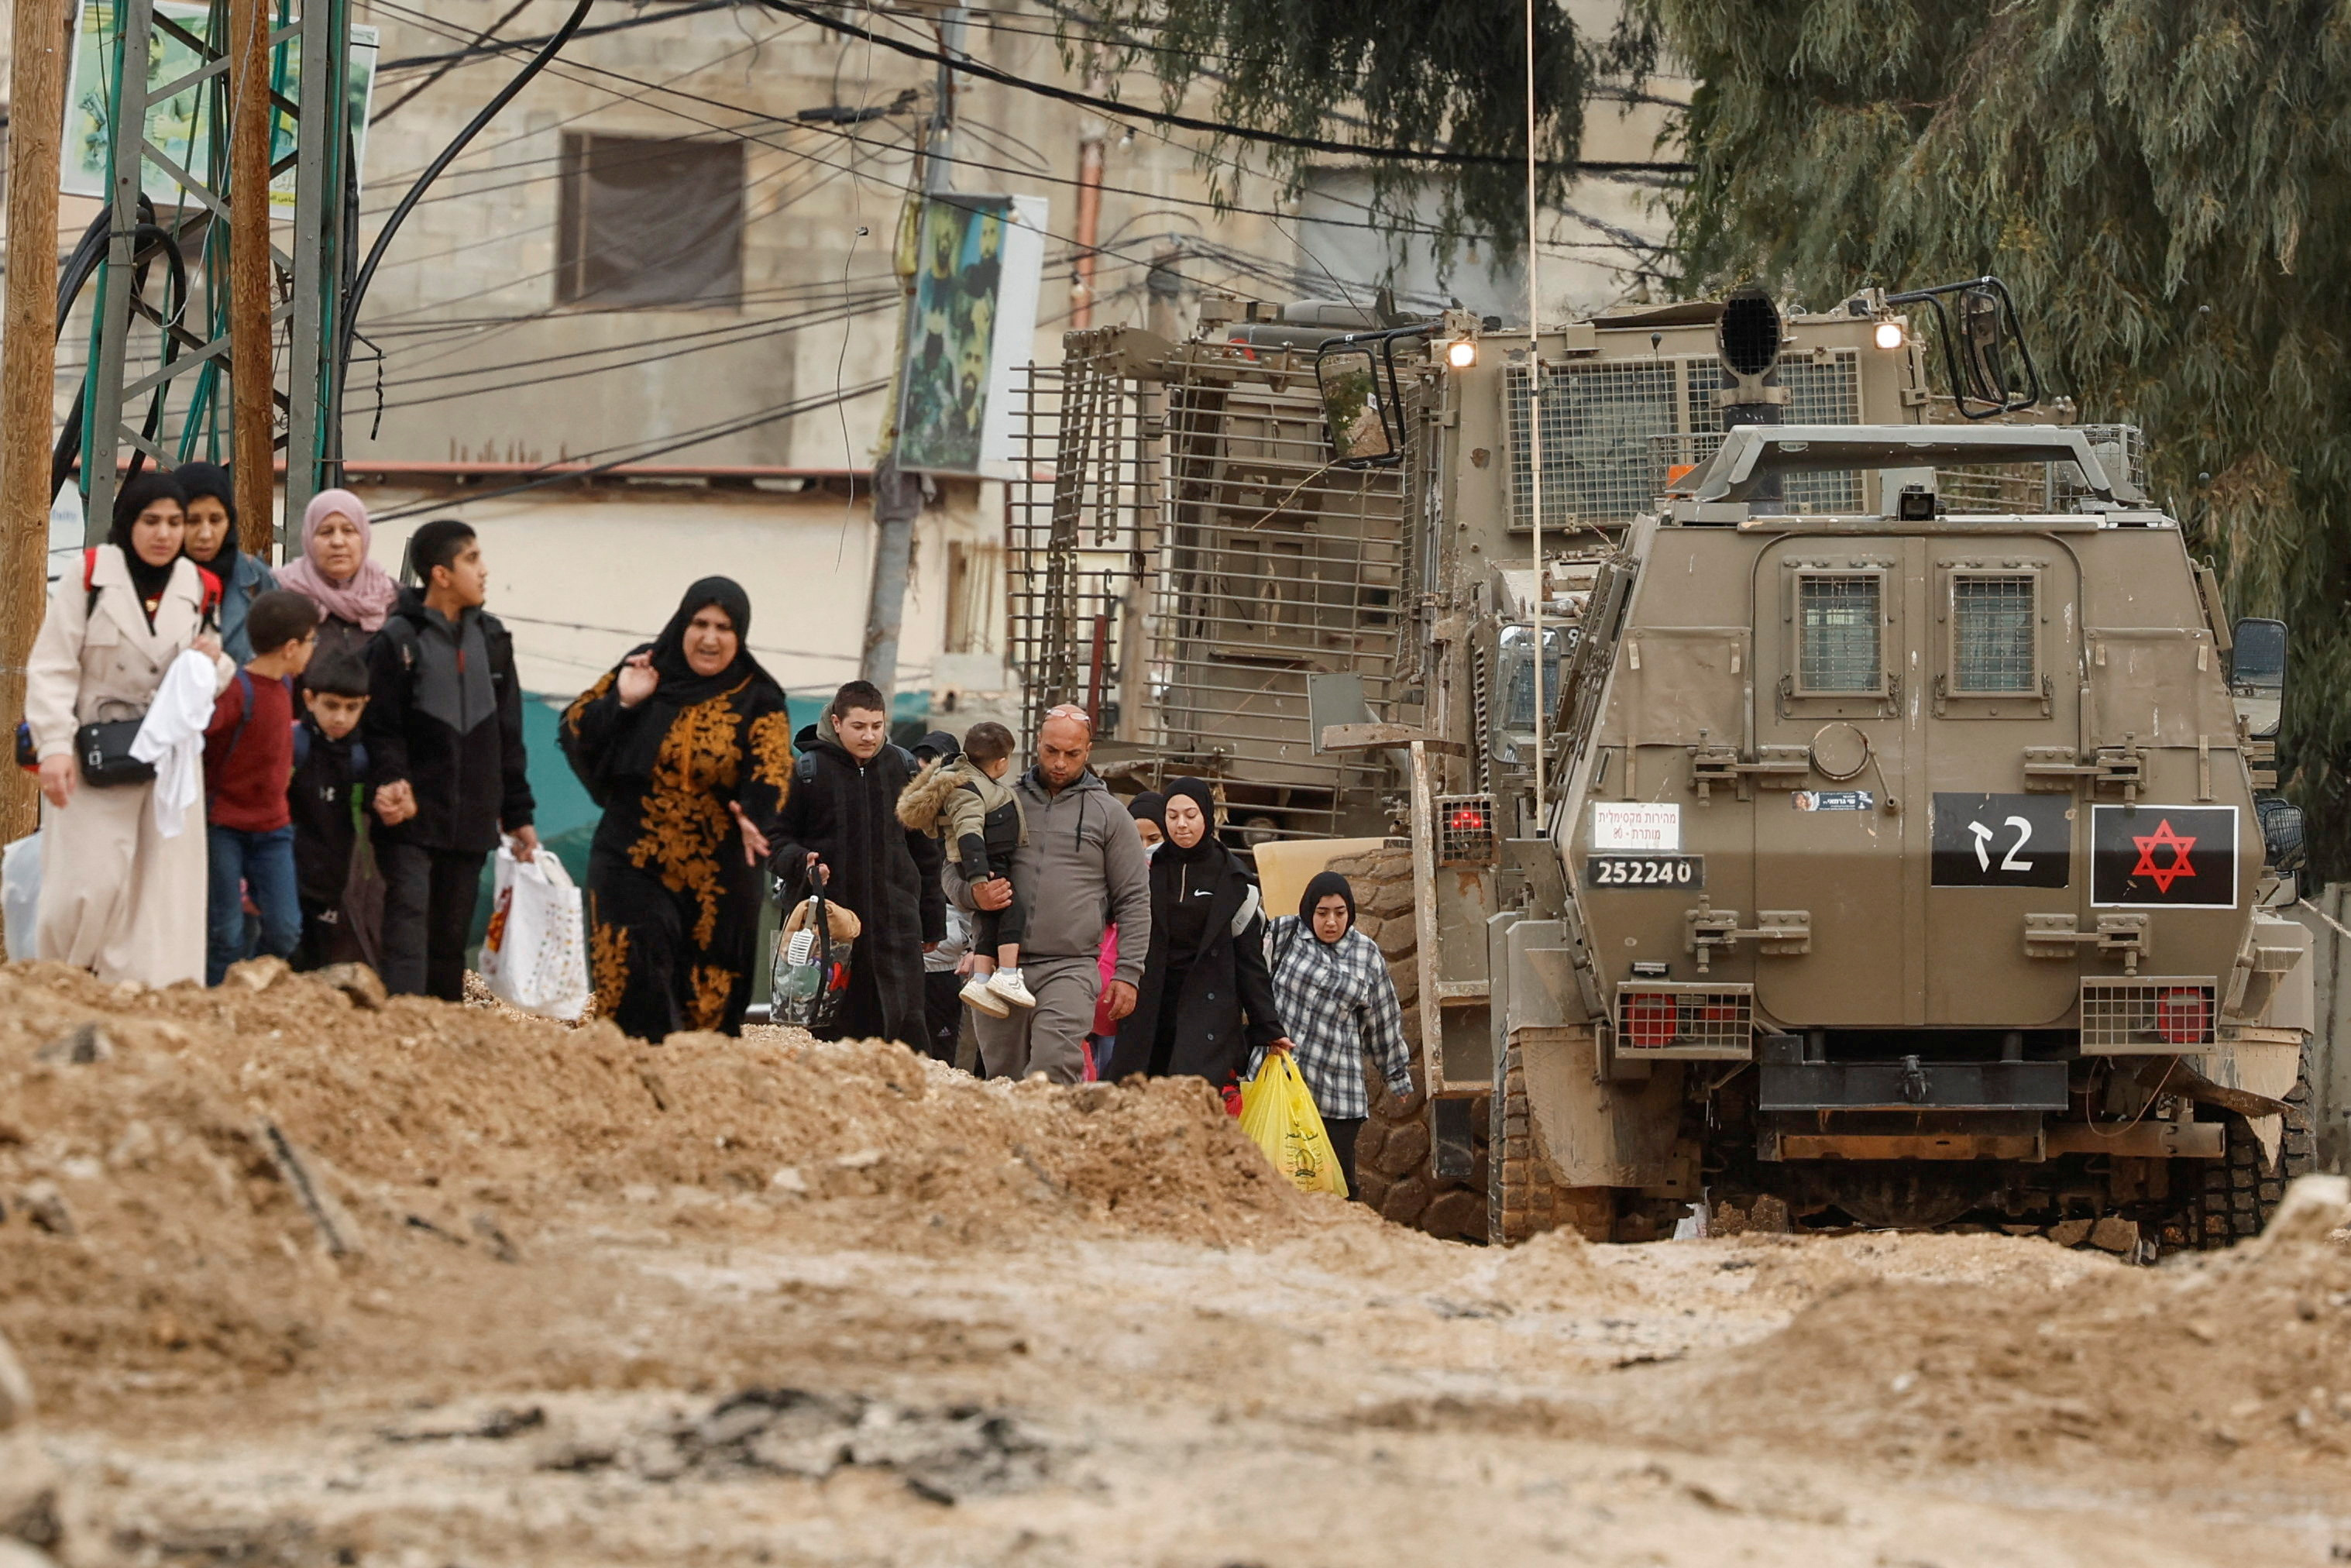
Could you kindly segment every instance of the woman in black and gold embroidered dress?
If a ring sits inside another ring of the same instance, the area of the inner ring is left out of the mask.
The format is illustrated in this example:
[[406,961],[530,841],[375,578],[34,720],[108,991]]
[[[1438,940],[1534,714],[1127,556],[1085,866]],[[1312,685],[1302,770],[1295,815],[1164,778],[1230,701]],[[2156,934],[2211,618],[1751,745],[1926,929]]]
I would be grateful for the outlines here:
[[590,849],[587,884],[593,981],[601,1009],[630,1035],[654,1040],[685,1028],[738,1033],[750,996],[767,843],[789,788],[793,762],[786,695],[746,649],[751,610],[745,591],[729,579],[710,577],[693,585],[656,643],[637,649],[569,706],[561,724],[561,742],[572,767],[604,813]]

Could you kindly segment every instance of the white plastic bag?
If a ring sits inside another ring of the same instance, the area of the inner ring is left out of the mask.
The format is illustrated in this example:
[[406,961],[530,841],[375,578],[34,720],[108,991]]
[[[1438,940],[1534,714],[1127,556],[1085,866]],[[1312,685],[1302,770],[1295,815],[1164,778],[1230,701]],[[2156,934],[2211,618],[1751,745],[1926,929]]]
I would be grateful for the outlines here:
[[39,831],[9,844],[0,854],[0,916],[5,916],[5,955],[11,961],[29,961],[37,957],[37,913],[42,874],[42,841]]
[[582,1016],[590,997],[582,895],[555,855],[543,847],[528,861],[517,861],[513,852],[513,840],[505,839],[496,858],[493,911],[478,960],[478,971],[493,995],[518,1009],[568,1022]]

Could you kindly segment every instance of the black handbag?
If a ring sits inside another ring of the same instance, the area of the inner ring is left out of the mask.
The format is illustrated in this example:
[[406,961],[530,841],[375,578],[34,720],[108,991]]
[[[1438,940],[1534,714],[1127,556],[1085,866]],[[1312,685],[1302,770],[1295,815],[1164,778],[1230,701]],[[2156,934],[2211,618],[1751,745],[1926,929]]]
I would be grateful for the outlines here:
[[83,725],[76,733],[75,751],[84,780],[96,788],[136,785],[152,781],[157,776],[153,764],[132,758],[131,747],[144,721],[136,718]]

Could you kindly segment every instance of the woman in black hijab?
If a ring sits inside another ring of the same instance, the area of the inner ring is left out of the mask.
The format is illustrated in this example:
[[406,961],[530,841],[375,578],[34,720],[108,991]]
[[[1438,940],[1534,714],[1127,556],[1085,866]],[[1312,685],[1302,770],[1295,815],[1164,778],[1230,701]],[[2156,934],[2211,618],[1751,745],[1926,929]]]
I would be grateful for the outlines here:
[[186,522],[185,555],[214,577],[221,588],[219,626],[225,653],[241,665],[251,661],[254,654],[244,626],[251,601],[274,585],[267,564],[239,549],[238,521],[231,476],[225,468],[201,461],[182,464],[171,476],[184,493]]
[[1276,1012],[1263,947],[1264,922],[1257,887],[1245,868],[1215,835],[1213,794],[1203,781],[1185,777],[1168,784],[1162,810],[1167,838],[1151,861],[1152,921],[1150,946],[1135,1008],[1122,1023],[1110,1074],[1196,1075],[1221,1090],[1233,1085],[1251,1048],[1290,1048]]
[[743,589],[728,579],[710,577],[690,587],[659,639],[632,652],[566,710],[560,741],[575,772],[604,812],[590,847],[587,881],[592,976],[600,1009],[632,1035],[656,1041],[681,1029],[739,1032],[751,990],[763,863],[794,763],[785,694],[747,650],[751,609]]
[[1166,838],[1165,817],[1166,796],[1158,791],[1144,791],[1130,800],[1128,809],[1147,852],[1155,853]]
[[[171,476],[148,470],[127,480],[117,492],[107,542],[121,550],[132,588],[151,628],[165,591],[183,554],[185,493]],[[216,580],[205,590],[207,606],[217,606],[218,585]],[[165,553],[165,514],[176,540]],[[143,519],[151,525],[144,537],[136,530]]]

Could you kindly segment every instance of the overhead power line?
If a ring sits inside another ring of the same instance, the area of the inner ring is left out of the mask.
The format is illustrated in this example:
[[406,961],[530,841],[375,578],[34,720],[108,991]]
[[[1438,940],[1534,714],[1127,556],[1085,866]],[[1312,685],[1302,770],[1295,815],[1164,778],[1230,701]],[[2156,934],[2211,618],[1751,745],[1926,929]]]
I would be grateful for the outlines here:
[[386,383],[392,387],[413,387],[422,383],[464,379],[562,361],[626,352],[637,347],[654,347],[659,350],[552,374],[534,376],[486,385],[455,388],[384,403],[386,412],[558,382],[576,382],[582,378],[751,342],[795,331],[894,310],[901,297],[895,288],[829,308],[808,311],[636,345],[618,345],[607,348],[403,379]]
[[[371,116],[369,121],[370,126],[377,124],[422,94],[445,77],[467,56],[465,50],[446,57],[420,81],[410,87],[397,99]],[[475,41],[476,47],[495,38],[498,29],[513,19],[529,4],[531,0],[514,0],[514,4],[500,16],[478,33]]]
[[[910,57],[948,66],[954,70],[1026,92],[1089,108],[1110,116],[1142,120],[1261,143],[1355,157],[1458,165],[1522,168],[1525,161],[1513,157],[1297,136],[1162,110],[1148,110],[1117,100],[1025,78],[977,61],[967,55],[934,49],[874,32],[793,0],[757,0],[761,5]],[[1539,167],[1592,174],[1688,173],[1693,166],[1687,163],[1648,161],[1621,162],[1578,160],[1571,162],[1545,162]]]
[[[841,392],[795,401],[757,411],[750,414],[678,434],[647,448],[580,467],[570,466],[576,458],[548,465],[537,477],[462,497],[467,504],[507,497],[555,485],[596,477],[615,469],[778,422],[824,410],[881,392],[893,383],[888,376],[843,388]],[[376,515],[375,521],[383,522],[447,508],[447,499],[436,498]]]
[[[471,45],[437,54],[408,57],[384,63],[378,68],[379,75],[406,68],[458,63],[520,49],[533,49],[546,45],[553,35],[517,39],[495,38],[496,29],[512,15],[490,26]],[[580,27],[572,37],[583,38],[642,27],[708,12],[734,9],[735,0],[698,0],[695,3],[655,13],[646,13],[618,21]]]
[[[788,155],[830,164],[828,160],[755,133],[751,125],[776,125],[787,131],[810,131],[864,146],[863,141],[843,128],[789,120],[780,115],[671,85],[669,81],[653,83],[609,68],[573,61],[557,64],[552,74],[586,84],[580,72],[610,78],[640,89],[628,95],[602,88],[620,99],[641,99],[646,92],[655,92],[746,118],[743,125],[728,126],[658,104],[647,105],[662,112]],[[1369,204],[1326,193],[1323,199],[1362,213],[1368,221],[1322,216],[1312,220],[1320,225],[1382,233],[1443,236],[1443,229],[1405,217],[1383,217]],[[1654,254],[1664,248],[1562,204],[1559,212],[1609,237],[1604,242],[1546,241],[1554,249],[1629,249]],[[1209,210],[1280,219],[1293,216],[1269,209],[1103,183],[1102,192]],[[1024,177],[1068,187],[1079,183],[1074,177],[1014,168],[980,159],[946,155],[943,161],[973,172]],[[385,8],[432,26],[428,19],[392,0],[380,0]],[[1470,243],[1484,243],[1488,236],[1474,233],[1453,236]],[[1227,158],[1217,161],[1244,172],[1243,165]],[[1644,164],[1632,167],[1659,169],[1672,166]]]

